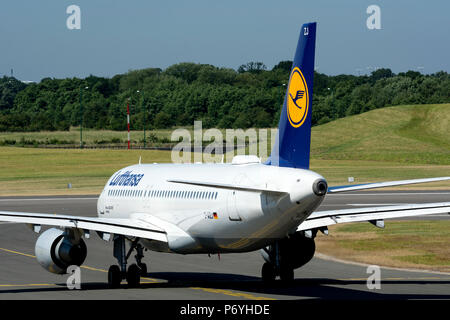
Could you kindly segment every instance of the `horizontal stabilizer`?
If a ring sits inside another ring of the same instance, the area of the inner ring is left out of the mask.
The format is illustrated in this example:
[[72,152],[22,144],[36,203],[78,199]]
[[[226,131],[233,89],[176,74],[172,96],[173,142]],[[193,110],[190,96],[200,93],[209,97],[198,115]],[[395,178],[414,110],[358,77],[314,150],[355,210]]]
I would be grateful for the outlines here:
[[412,184],[425,183],[440,181],[450,180],[450,177],[439,177],[437,178],[429,178],[421,179],[405,180],[385,182],[354,185],[337,186],[328,188],[328,193],[336,193],[354,191],[370,189],[388,187],[404,185]]
[[450,213],[450,202],[443,202],[439,203],[433,203],[417,204],[394,206],[387,206],[364,208],[319,211],[312,214],[302,223],[298,227],[297,231],[307,230],[324,227],[334,224],[367,221],[380,221],[384,219],[400,218],[405,217],[445,213]]

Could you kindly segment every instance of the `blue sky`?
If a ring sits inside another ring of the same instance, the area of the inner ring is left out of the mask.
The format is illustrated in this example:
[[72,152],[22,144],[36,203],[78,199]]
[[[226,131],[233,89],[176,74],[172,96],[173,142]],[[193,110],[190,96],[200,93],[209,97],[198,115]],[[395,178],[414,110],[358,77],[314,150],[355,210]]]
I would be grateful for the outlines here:
[[[306,22],[317,21],[316,70],[328,74],[351,74],[366,73],[375,67],[387,67],[396,72],[418,69],[422,72],[431,73],[443,70],[448,72],[450,65],[450,1],[444,0],[414,1],[402,0],[342,0],[336,1],[314,0],[280,0],[276,1],[256,0],[128,0],[38,0],[2,0],[0,4],[0,38],[1,43],[0,76],[9,75],[12,67],[17,79],[39,81],[45,77],[65,78],[70,77],[85,77],[90,74],[108,77],[134,69],[153,67],[165,68],[179,62],[205,63],[237,69],[239,65],[252,61],[263,61],[269,69],[281,60],[292,60],[301,25]],[[366,8],[374,3],[381,8],[381,30],[369,30],[366,26],[367,15]],[[81,30],[69,30],[66,25],[67,17],[66,8],[72,4],[78,5],[81,10]]]

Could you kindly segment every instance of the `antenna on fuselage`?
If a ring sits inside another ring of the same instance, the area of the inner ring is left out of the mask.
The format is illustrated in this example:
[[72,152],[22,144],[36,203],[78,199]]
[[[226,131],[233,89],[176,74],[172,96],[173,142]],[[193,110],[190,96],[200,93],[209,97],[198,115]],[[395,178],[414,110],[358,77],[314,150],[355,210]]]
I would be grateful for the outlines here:
[[139,158],[139,165],[141,165],[141,155]]

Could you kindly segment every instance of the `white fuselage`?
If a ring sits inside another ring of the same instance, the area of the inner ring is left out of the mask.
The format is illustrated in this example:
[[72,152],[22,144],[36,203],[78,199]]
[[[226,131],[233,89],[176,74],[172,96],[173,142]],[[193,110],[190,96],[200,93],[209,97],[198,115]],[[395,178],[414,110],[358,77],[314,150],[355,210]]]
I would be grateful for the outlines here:
[[[177,227],[188,235],[183,241],[169,241],[169,248],[163,250],[160,244],[150,241],[142,241],[149,249],[189,253],[244,252],[259,249],[294,232],[299,224],[305,220],[322,202],[324,196],[317,196],[313,191],[312,185],[316,180],[325,179],[314,171],[255,164],[143,164],[128,167],[116,172],[108,181],[98,200],[98,216],[108,218],[137,218],[151,223],[153,218],[166,222]],[[244,186],[270,190],[277,190],[281,192],[249,191],[175,183],[167,180],[181,179],[197,181],[212,181],[223,184]]]

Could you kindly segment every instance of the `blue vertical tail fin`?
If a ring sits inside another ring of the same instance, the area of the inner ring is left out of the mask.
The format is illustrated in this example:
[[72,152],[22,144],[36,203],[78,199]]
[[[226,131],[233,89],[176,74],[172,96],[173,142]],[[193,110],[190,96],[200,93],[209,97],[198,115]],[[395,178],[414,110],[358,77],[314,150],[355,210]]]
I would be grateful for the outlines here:
[[279,122],[277,137],[269,159],[267,164],[276,166],[309,169],[310,153],[311,127],[311,119],[313,88],[314,65],[316,30],[316,23],[307,23],[302,26],[298,43],[286,92],[282,111]]

